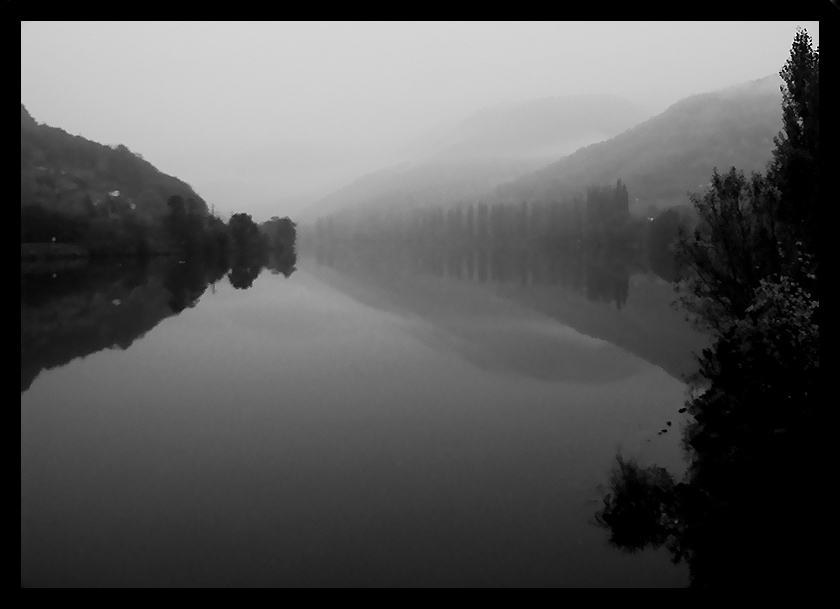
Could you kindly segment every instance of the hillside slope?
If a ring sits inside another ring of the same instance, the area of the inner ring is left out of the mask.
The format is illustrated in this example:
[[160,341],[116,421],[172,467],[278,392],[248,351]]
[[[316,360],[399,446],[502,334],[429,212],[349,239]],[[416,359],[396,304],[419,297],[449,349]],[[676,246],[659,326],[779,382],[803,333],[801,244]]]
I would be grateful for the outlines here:
[[34,205],[66,214],[89,214],[92,208],[107,203],[117,209],[128,207],[141,216],[150,218],[167,213],[166,201],[174,194],[186,200],[192,199],[197,209],[206,214],[207,205],[190,186],[181,180],[161,172],[140,156],[122,145],[111,147],[78,136],[70,135],[61,129],[37,123],[21,104],[21,207]]
[[632,103],[616,96],[570,96],[549,98],[487,108],[473,114],[445,134],[422,144],[422,159],[368,174],[313,204],[305,215],[310,219],[348,209],[364,210],[453,205],[462,200],[472,200],[498,185],[530,172],[586,144],[603,140],[623,131],[643,118],[644,112]]
[[772,155],[773,139],[781,130],[781,80],[777,75],[720,91],[692,96],[678,102],[662,113],[609,140],[588,146],[539,170],[500,186],[488,194],[488,199],[504,201],[533,201],[561,199],[595,184],[611,184],[620,179],[626,184],[631,196],[631,211],[641,213],[687,203],[687,191],[696,192],[705,188],[715,167],[723,171],[732,166],[747,172],[764,170]]

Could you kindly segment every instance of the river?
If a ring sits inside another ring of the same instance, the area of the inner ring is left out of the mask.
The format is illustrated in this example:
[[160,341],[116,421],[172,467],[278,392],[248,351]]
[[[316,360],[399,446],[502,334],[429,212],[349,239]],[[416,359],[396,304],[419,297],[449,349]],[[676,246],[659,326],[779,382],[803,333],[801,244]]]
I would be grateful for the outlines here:
[[[627,554],[609,546],[593,515],[602,504],[617,451],[646,465],[658,463],[679,476],[685,468],[678,441],[691,349],[701,343],[670,305],[671,286],[650,273],[629,274],[618,298],[593,298],[592,290],[541,280],[533,271],[521,282],[479,273],[470,264],[443,273],[303,257],[290,277],[263,271],[248,289],[235,289],[228,279],[178,292],[171,269],[137,271],[129,282],[121,272],[81,286],[81,280],[52,294],[48,273],[22,283],[21,488],[21,578],[23,586],[452,586],[681,587],[689,581],[686,566],[671,564],[667,550]],[[37,299],[23,296],[45,283]]]

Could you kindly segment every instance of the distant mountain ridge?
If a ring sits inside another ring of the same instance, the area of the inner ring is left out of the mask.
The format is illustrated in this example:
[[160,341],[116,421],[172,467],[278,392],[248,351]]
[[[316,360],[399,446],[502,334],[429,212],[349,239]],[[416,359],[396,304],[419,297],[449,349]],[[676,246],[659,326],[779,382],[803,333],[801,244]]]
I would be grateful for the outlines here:
[[643,111],[618,96],[569,96],[491,107],[478,111],[441,136],[424,143],[425,158],[418,162],[384,169],[366,175],[311,205],[307,220],[349,210],[382,212],[419,206],[451,206],[462,202],[559,201],[584,193],[589,186],[613,184],[620,178],[629,189],[631,213],[643,214],[689,203],[687,193],[703,191],[715,167],[723,171],[733,166],[746,172],[763,171],[772,157],[773,139],[781,130],[781,77],[775,75],[683,99],[646,121]]
[[620,132],[642,120],[644,113],[638,106],[618,96],[604,95],[574,95],[576,96],[551,97],[483,108],[460,123],[449,133],[440,150],[432,154],[432,159],[453,158],[472,158],[518,156],[537,156],[541,150],[573,144],[577,141],[599,137],[604,139]]
[[592,95],[547,98],[486,108],[475,113],[446,132],[421,143],[419,160],[367,174],[313,204],[306,215],[313,218],[349,208],[384,209],[394,206],[412,206],[449,205],[484,194],[487,190],[545,165],[560,156],[571,153],[582,145],[605,139],[635,124],[644,117],[644,110],[618,96]]
[[746,172],[763,171],[772,157],[773,139],[781,129],[781,78],[775,75],[718,91],[691,96],[674,104],[662,113],[609,140],[587,146],[541,169],[502,185],[486,195],[492,200],[557,200],[595,184],[611,184],[620,178],[628,187],[631,211],[642,213],[652,207],[660,209],[688,203],[687,192],[701,191],[706,187],[715,167],[723,171],[733,166]]

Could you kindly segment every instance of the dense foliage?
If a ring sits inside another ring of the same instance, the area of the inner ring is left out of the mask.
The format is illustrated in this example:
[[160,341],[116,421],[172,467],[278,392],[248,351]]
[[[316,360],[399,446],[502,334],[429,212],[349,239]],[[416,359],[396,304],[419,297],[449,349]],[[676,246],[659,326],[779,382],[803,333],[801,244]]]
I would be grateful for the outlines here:
[[818,218],[819,48],[814,50],[807,32],[797,31],[789,59],[782,70],[784,129],[776,139],[776,151],[766,174],[748,178],[734,168],[722,176],[714,172],[710,191],[693,199],[700,221],[693,233],[683,232],[679,246],[682,299],[700,324],[714,329],[715,343],[701,355],[701,367],[685,409],[692,418],[682,438],[691,460],[685,479],[677,484],[657,467],[640,474],[638,466],[620,460],[604,510],[598,516],[616,545],[632,551],[666,543],[676,560],[687,558],[695,586],[752,586],[768,582],[800,586],[815,580],[821,558],[819,533],[803,526],[812,516],[810,497],[818,482],[816,435],[821,403],[818,382],[819,371]]
[[110,147],[36,122],[21,105],[21,241],[23,258],[89,255],[95,257],[130,256],[172,253],[192,258],[201,257],[220,265],[232,260],[250,268],[262,268],[272,252],[282,257],[277,268],[294,269],[296,224],[288,218],[274,218],[260,226],[246,213],[233,214],[227,223],[210,211],[206,203],[184,182],[160,172],[148,162],[122,145]]
[[37,123],[21,105],[21,243],[75,243],[94,255],[134,254],[173,249],[161,228],[162,218],[168,213],[167,202],[172,196],[191,201],[196,213],[207,215],[207,205],[188,185],[174,177],[163,174],[138,154],[133,153],[124,146],[106,146],[78,136],[73,136],[60,129]]

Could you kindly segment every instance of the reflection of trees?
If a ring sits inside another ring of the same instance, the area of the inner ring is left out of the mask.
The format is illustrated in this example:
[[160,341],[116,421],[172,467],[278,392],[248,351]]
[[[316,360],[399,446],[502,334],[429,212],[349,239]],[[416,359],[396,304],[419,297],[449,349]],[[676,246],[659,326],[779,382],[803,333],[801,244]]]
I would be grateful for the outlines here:
[[[675,296],[671,287],[649,277],[640,279],[640,293],[630,302],[630,276],[646,270],[644,253],[625,252],[621,255],[537,246],[498,248],[461,246],[430,251],[421,244],[375,242],[351,245],[339,242],[317,242],[315,253],[317,262],[353,276],[362,276],[373,279],[388,289],[392,289],[392,279],[410,274],[439,277],[445,282],[460,282],[491,286],[496,294],[538,311],[586,335],[601,338],[619,346],[666,370],[669,374],[680,379],[696,369],[696,360],[690,352],[701,349],[707,340],[703,335],[694,331],[681,315],[670,306]],[[606,303],[622,310],[618,315],[607,314]]]
[[613,472],[611,483],[611,494],[606,497],[604,509],[596,515],[597,521],[610,530],[610,543],[634,553],[648,546],[658,547],[675,537],[679,532],[679,518],[677,514],[677,500],[676,485],[673,478],[663,467],[640,468],[634,461],[625,462],[619,454],[616,468]]
[[261,253],[255,253],[247,252],[235,257],[228,274],[228,278],[232,286],[237,289],[247,289],[251,287],[254,281],[259,275],[267,259],[265,255]]
[[499,248],[493,248],[490,252],[490,273],[493,281],[499,283],[505,283],[511,281],[511,275],[509,267],[510,260],[507,252]]
[[629,292],[629,275],[626,267],[617,261],[590,260],[587,263],[587,297],[590,301],[603,302],[614,302],[619,310],[626,303]]
[[456,279],[461,279],[463,275],[463,261],[465,257],[465,253],[463,249],[459,248],[450,248],[447,252],[447,275]]
[[[66,261],[21,264],[21,391],[25,391],[42,370],[64,365],[74,359],[108,348],[125,349],[164,319],[195,305],[208,286],[220,280],[227,273],[232,285],[241,289],[250,287],[264,265],[288,278],[295,270],[296,259],[293,241],[290,247],[277,247],[269,251],[262,246],[234,250],[234,264],[230,266],[225,249],[211,250],[202,256],[195,252],[184,259],[169,257],[127,258],[107,263],[70,263]],[[176,213],[174,226],[180,230],[183,226],[176,222],[183,218]]]
[[272,274],[281,274],[288,279],[296,270],[297,257],[293,248],[285,247],[270,253],[266,266],[270,270]]
[[170,260],[167,269],[164,285],[170,293],[169,305],[174,313],[179,313],[186,308],[193,307],[205,290],[208,284],[205,280],[205,269],[203,264],[195,260],[184,261],[180,260]]
[[487,252],[483,249],[478,250],[478,281],[481,283],[486,283],[488,278],[488,257]]
[[145,283],[148,279],[148,261],[143,259],[130,259],[123,263],[91,265],[83,264],[71,266],[63,263],[38,265],[21,272],[21,308],[39,307],[59,298],[69,297],[90,292],[95,292],[105,286],[114,286],[118,289],[130,290]]
[[763,447],[743,447],[736,429],[725,437],[694,428],[693,437],[708,448],[697,451],[687,477],[679,484],[662,468],[654,467],[643,469],[634,464],[621,461],[613,476],[611,494],[606,497],[604,509],[595,516],[610,531],[610,543],[630,552],[666,545],[675,562],[688,561],[692,587],[747,587],[767,585],[801,585],[814,581],[822,557],[818,549],[820,533],[807,524],[815,522],[812,498],[817,487],[815,451],[804,443],[776,437]]
[[[631,272],[626,255],[621,258],[607,256],[602,253],[591,257],[580,251],[573,252],[544,249],[514,248],[479,248],[457,247],[429,250],[423,249],[376,247],[321,247],[316,250],[316,262],[334,267],[337,263],[347,264],[352,260],[360,261],[367,272],[376,272],[377,268],[396,270],[400,268],[440,277],[446,276],[455,280],[514,284],[522,286],[562,286],[584,294],[592,302],[615,303],[618,309],[623,307],[629,295],[629,279]],[[643,263],[636,260],[635,269],[641,268]]]
[[25,391],[41,371],[64,365],[74,359],[108,348],[126,349],[164,319],[190,306],[204,291],[209,280],[218,280],[219,270],[211,266],[182,263],[168,258],[148,261],[127,260],[121,263],[85,265],[70,269],[45,267],[38,272],[27,272],[21,274],[21,391]]
[[[811,582],[817,569],[819,534],[805,524],[815,521],[811,498],[818,487],[817,464],[821,462],[813,436],[821,396],[818,385],[819,365],[819,333],[816,304],[790,281],[777,284],[764,283],[746,315],[718,338],[712,349],[704,350],[698,381],[704,383],[704,391],[689,401],[686,409],[693,419],[683,434],[683,443],[692,460],[683,482],[676,484],[658,468],[644,470],[620,462],[612,481],[613,493],[607,497],[600,520],[610,531],[613,543],[630,551],[665,543],[677,560],[687,559],[694,586],[752,586],[769,582],[798,586]],[[622,518],[626,513],[637,514],[638,518]],[[658,528],[649,525],[652,520],[659,522]]]

